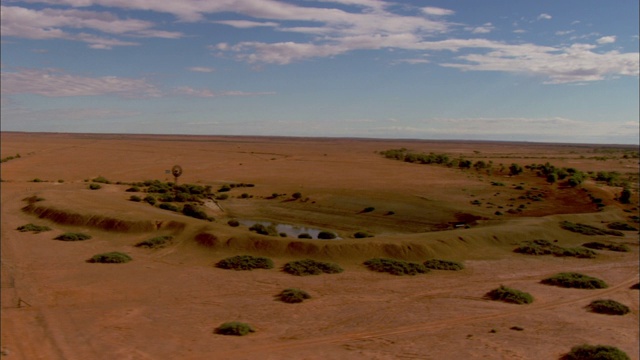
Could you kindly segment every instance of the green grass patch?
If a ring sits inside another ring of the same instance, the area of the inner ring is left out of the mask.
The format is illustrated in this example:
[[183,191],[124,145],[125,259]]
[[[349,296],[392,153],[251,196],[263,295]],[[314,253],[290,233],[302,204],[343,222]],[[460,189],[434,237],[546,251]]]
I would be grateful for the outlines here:
[[638,231],[638,229],[628,224],[621,222],[613,222],[608,224],[607,225],[608,228],[613,230],[630,231]]
[[607,250],[621,252],[629,252],[630,250],[626,245],[622,244],[606,244],[599,242],[588,242],[590,243],[586,243],[582,244],[582,246],[587,248],[599,250]]
[[604,345],[592,345],[584,344],[572,348],[570,352],[561,357],[561,360],[630,360],[629,356],[624,352],[616,347]]
[[63,234],[62,234],[54,238],[55,240],[66,241],[80,241],[87,240],[92,238],[91,236],[87,234],[79,233],[68,232]]
[[573,223],[568,221],[562,221],[560,224],[561,228],[570,231],[590,236],[599,235],[625,236],[624,234],[617,230],[603,229],[589,225],[577,223]]
[[426,268],[436,270],[443,270],[458,271],[464,269],[464,265],[459,262],[447,260],[433,259],[429,259],[423,263]]
[[36,224],[28,223],[30,224],[23,225],[18,227],[17,230],[23,232],[31,232],[38,233],[51,230],[52,229],[47,226],[35,225]]
[[369,270],[380,272],[385,272],[390,274],[399,276],[406,275],[414,275],[427,273],[431,271],[422,264],[393,259],[383,258],[373,258],[364,262],[364,264]]
[[625,305],[613,300],[596,300],[592,302],[587,306],[590,311],[601,314],[614,315],[624,315],[630,312],[630,308]]
[[124,253],[118,252],[111,252],[105,253],[95,255],[86,262],[93,263],[126,263],[132,260],[130,256]]
[[329,263],[317,261],[309,259],[294,261],[288,263],[283,267],[283,271],[290,274],[298,276],[319,275],[324,273],[331,274],[340,273],[344,271],[339,265],[333,263]]
[[500,287],[492,290],[487,293],[486,297],[492,300],[505,302],[509,303],[520,304],[529,304],[533,302],[533,298],[531,294],[514,289],[506,287],[502,285]]
[[214,332],[221,335],[244,336],[256,331],[249,324],[240,322],[228,322],[222,324],[217,328],[216,328]]
[[167,235],[165,236],[160,236],[156,237],[146,240],[140,242],[135,245],[137,247],[156,248],[160,248],[164,247],[169,244],[172,240],[174,236]]
[[262,257],[257,257],[249,255],[239,255],[233,257],[227,258],[220,261],[215,265],[219,268],[226,269],[238,270],[269,269],[273,268],[274,264],[272,260],[268,258]]
[[248,228],[251,231],[253,231],[257,233],[262,235],[275,236],[279,236],[278,232],[275,226],[274,225],[266,226],[262,224],[258,223],[257,223]]
[[543,284],[568,288],[593,289],[601,289],[609,287],[603,280],[593,277],[585,275],[578,273],[570,272],[565,273],[560,273],[552,276],[541,281],[542,285]]
[[299,303],[312,297],[306,292],[302,290],[295,288],[289,288],[284,290],[279,294],[278,293],[278,297],[282,302],[289,303]]
[[538,256],[543,255],[552,255],[560,257],[592,258],[595,258],[597,254],[593,251],[589,249],[581,247],[567,248],[558,246],[546,240],[540,239],[536,240],[523,242],[520,246],[513,250],[514,252],[529,255],[534,255]]
[[96,183],[93,183],[89,184],[89,189],[92,190],[98,190],[102,188],[102,186]]

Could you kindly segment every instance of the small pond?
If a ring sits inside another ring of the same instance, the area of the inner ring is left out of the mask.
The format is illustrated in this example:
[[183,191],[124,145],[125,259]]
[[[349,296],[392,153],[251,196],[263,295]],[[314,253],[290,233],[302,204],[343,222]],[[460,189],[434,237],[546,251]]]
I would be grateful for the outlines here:
[[[262,225],[266,227],[274,227],[278,233],[283,233],[292,238],[298,238],[299,235],[304,234],[308,234],[313,238],[310,240],[327,240],[325,239],[318,239],[318,234],[323,231],[328,231],[326,230],[319,229],[296,225],[277,223],[268,221],[264,221],[248,220],[238,219],[239,225],[250,227],[256,224]],[[341,238],[336,236],[336,238],[328,240],[340,240]]]

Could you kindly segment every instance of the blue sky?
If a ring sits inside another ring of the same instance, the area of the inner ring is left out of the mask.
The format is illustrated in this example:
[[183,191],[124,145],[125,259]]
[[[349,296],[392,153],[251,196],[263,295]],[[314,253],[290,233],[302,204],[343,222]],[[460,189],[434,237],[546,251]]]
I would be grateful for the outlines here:
[[1,47],[2,131],[311,136],[639,144],[639,74],[638,0],[576,0],[548,1],[492,0],[442,1],[319,0],[2,0]]

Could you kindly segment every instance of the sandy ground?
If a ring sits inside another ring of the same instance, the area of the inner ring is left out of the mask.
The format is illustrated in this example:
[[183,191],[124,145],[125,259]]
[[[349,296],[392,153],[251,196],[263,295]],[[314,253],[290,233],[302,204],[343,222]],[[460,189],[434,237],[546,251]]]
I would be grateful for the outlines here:
[[[595,146],[334,139],[85,135],[2,133],[1,158],[20,153],[20,158],[1,163],[1,219],[2,281],[1,338],[4,359],[554,359],[583,343],[613,345],[638,360],[638,291],[629,288],[638,281],[638,232],[626,232],[624,237],[578,235],[558,228],[562,219],[599,226],[612,221],[624,221],[637,212],[638,203],[622,207],[613,198],[621,190],[590,182],[576,190],[548,184],[529,173],[517,177],[398,162],[382,158],[376,151],[404,147],[418,151],[442,153],[509,164],[551,163],[587,171],[614,170],[637,179],[637,159],[595,160],[605,150]],[[256,187],[232,189],[230,199],[219,202],[223,209],[208,208],[215,222],[199,221],[128,200],[127,185],[110,184],[97,191],[88,190],[86,180],[102,175],[112,181],[173,180],[165,171],[177,163],[185,170],[179,181],[217,187],[227,183],[253,183]],[[596,259],[533,257],[511,252],[518,242],[536,239],[556,240],[562,246],[576,246],[588,241],[621,242],[632,248],[630,253],[599,251]],[[163,224],[159,230],[116,231],[88,223],[74,226],[24,213],[24,198],[35,195],[46,199],[37,205],[70,213]],[[322,228],[336,232],[344,240],[300,242],[295,239],[263,236],[225,225],[228,218],[271,220]],[[425,275],[401,277],[367,271],[361,261],[380,256],[420,261],[432,257],[463,261],[466,268],[460,272],[434,271]],[[610,287],[600,290],[566,289],[539,284],[542,278],[563,271],[576,271],[603,279]],[[286,262],[310,257],[337,263],[346,270],[341,274],[295,277],[279,270]],[[246,253],[267,255],[276,263],[275,269],[240,272],[217,269],[213,264],[228,256]],[[486,300],[483,295],[502,284],[533,294],[533,304],[516,305]],[[594,299],[612,299],[628,305],[633,312],[622,317],[590,313],[584,308]],[[213,334],[214,328],[226,321],[249,322],[257,331],[243,338]],[[86,264],[92,254],[121,250],[135,259],[127,264]],[[176,236],[173,246],[158,250],[140,249],[133,244],[164,233]],[[313,298],[299,304],[284,304],[274,296],[290,286],[306,290]],[[79,242],[52,241],[53,237],[65,231],[88,232],[94,238]],[[14,230],[25,223],[45,224],[54,230],[35,234]],[[521,183],[527,190],[545,193],[544,202],[519,200]],[[462,219],[481,219],[468,229],[436,231]],[[214,234],[221,243],[206,248],[193,239],[200,233]],[[598,213],[587,195],[600,196],[608,206]],[[350,236],[361,229],[376,234],[370,239],[354,239]],[[494,215],[523,204],[526,210],[517,214]],[[303,200],[291,201],[290,194],[301,191]],[[179,229],[164,226],[172,221],[183,224]],[[270,200],[272,193],[287,194]],[[377,210],[362,213],[369,205]],[[243,191],[253,197],[241,199]],[[483,205],[470,205],[477,198]],[[497,180],[506,186],[491,186]]]

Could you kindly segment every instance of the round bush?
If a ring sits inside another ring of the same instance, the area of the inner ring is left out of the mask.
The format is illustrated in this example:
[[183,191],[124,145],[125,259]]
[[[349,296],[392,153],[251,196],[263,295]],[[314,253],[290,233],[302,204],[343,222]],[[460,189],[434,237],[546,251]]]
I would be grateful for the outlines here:
[[173,236],[168,235],[166,236],[162,236],[156,237],[140,242],[135,245],[137,247],[156,248],[160,248],[166,246],[173,238]]
[[79,241],[91,239],[91,236],[86,234],[78,233],[73,233],[69,232],[60,235],[54,238],[55,240],[66,241]]
[[330,274],[339,273],[343,272],[343,269],[337,264],[321,262],[309,259],[295,261],[287,263],[283,268],[283,271],[296,276],[318,275],[324,273]]
[[628,360],[630,359],[628,355],[616,347],[603,345],[590,345],[587,344],[573,347],[570,352],[565,355],[560,359],[564,360]]
[[93,256],[91,259],[87,260],[87,262],[92,263],[125,263],[130,261],[133,259],[129,255],[119,252],[111,252],[107,253],[99,254]]
[[312,236],[310,234],[306,233],[303,233],[298,235],[298,239],[312,239]]
[[238,227],[240,224],[238,220],[232,219],[228,221],[227,224],[232,227]]
[[159,206],[160,209],[162,209],[177,212],[179,211],[179,208],[177,206],[170,203],[161,203]]
[[392,259],[382,258],[374,258],[364,262],[364,265],[373,271],[390,273],[390,274],[399,276],[404,275],[414,275],[427,273],[431,271],[421,264]]
[[216,327],[215,333],[223,335],[243,336],[255,331],[249,324],[240,322],[228,322],[221,324],[217,329]]
[[132,201],[137,202],[141,202],[142,200],[139,196],[135,195],[131,195],[129,200]]
[[298,303],[302,302],[307,299],[309,299],[312,297],[308,293],[302,290],[295,288],[290,288],[282,291],[278,296],[280,300],[286,303]]
[[333,239],[337,238],[336,234],[333,233],[328,231],[320,231],[318,234],[318,239],[328,240]]
[[560,273],[552,276],[541,281],[542,284],[570,288],[593,289],[598,289],[607,288],[608,286],[604,281],[596,278],[578,273],[568,272],[570,273]]
[[353,237],[356,238],[365,238],[372,237],[374,236],[366,232],[362,231],[357,231],[359,232],[354,233]]
[[96,190],[101,189],[102,186],[98,184],[94,183],[92,183],[89,185],[89,189],[92,190]]
[[630,312],[630,309],[625,305],[613,300],[596,300],[592,302],[586,307],[591,311],[597,313],[611,315],[624,315]]
[[249,255],[240,255],[228,258],[227,258],[220,261],[215,265],[219,268],[226,269],[239,270],[270,269],[274,267],[273,261],[271,259],[263,257],[256,257]]
[[528,304],[533,302],[533,297],[528,293],[506,287],[501,285],[499,288],[492,290],[486,294],[486,297],[492,300],[501,301],[509,303],[520,304]]
[[440,270],[445,270],[458,271],[464,269],[464,265],[461,263],[453,261],[445,260],[434,259],[430,259],[424,262],[424,266],[429,269]]

